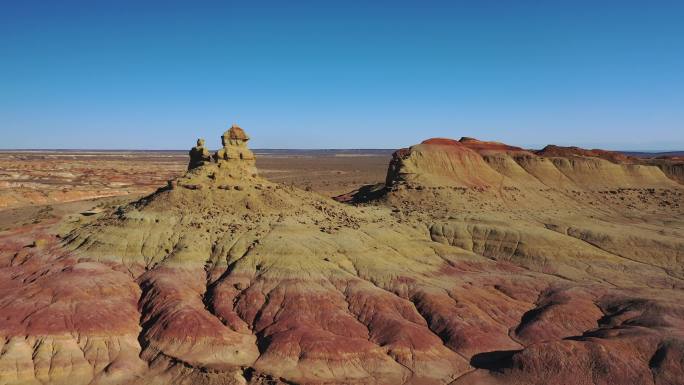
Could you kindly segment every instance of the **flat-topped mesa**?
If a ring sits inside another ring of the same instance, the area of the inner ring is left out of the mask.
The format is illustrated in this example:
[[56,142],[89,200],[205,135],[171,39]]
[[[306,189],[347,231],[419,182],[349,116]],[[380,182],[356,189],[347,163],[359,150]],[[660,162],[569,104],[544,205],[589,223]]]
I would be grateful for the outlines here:
[[524,190],[533,193],[552,188],[567,190],[598,190],[628,188],[677,188],[676,182],[668,178],[659,168],[638,163],[635,159],[620,153],[602,150],[587,150],[575,147],[546,146],[542,151],[533,152],[498,142],[488,142],[466,137],[458,141],[445,138],[432,138],[406,149],[397,150],[389,164],[385,187],[396,190],[404,186],[409,188],[417,186],[430,187],[463,187],[481,190],[494,189],[498,191],[508,190]]
[[190,150],[190,161],[188,165],[188,173],[181,178],[200,185],[222,183],[232,180],[253,179],[257,176],[254,153],[247,147],[248,136],[242,128],[234,124],[221,136],[223,146],[211,156],[205,147],[203,138],[198,139],[197,145]]

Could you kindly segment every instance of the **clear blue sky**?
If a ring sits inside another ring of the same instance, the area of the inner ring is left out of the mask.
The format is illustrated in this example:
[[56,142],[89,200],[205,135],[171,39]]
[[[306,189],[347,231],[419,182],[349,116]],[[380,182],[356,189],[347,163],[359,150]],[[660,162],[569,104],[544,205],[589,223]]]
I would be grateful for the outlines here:
[[429,137],[475,137],[529,147],[550,143],[633,150],[684,150],[684,1],[512,1],[490,0],[455,1],[138,1],[0,0],[0,148],[102,148],[185,149],[191,147],[196,137],[203,136],[210,147],[218,147],[221,132],[235,120],[251,134],[254,148],[395,148],[413,144]]

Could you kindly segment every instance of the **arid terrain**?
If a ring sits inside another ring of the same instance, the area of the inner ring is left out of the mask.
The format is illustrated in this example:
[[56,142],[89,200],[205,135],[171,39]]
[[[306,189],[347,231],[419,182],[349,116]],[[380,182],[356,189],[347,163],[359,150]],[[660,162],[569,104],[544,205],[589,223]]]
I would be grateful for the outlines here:
[[213,153],[198,142],[191,159],[186,152],[2,152],[0,160],[0,384],[575,384],[684,385],[684,184],[681,159],[637,156],[607,151],[551,146],[536,151],[470,138],[458,140],[436,138],[396,151],[249,151],[245,132],[234,126],[222,136],[224,147]]
[[[0,209],[47,205],[103,197],[147,194],[166,184],[167,180],[174,178],[185,172],[188,161],[187,151],[78,151],[32,150],[28,151],[0,151]],[[257,150],[259,173],[273,181],[316,191],[329,196],[341,194],[364,184],[381,182],[385,177],[387,164],[392,155],[392,150]]]

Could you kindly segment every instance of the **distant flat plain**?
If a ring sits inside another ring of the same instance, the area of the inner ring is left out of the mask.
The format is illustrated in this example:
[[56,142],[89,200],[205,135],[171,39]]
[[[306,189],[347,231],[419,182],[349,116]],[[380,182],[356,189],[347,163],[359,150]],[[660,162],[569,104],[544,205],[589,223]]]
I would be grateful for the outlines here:
[[[0,220],[0,231],[17,226],[29,224],[73,212],[86,211],[102,201],[123,201],[136,199],[166,185],[167,181],[183,174],[189,160],[187,151],[76,150],[0,150],[0,212],[4,214]],[[386,149],[354,150],[276,150],[254,150],[257,157],[257,166],[261,175],[273,181],[311,190],[330,197],[349,192],[363,185],[384,182],[388,163],[394,150]]]

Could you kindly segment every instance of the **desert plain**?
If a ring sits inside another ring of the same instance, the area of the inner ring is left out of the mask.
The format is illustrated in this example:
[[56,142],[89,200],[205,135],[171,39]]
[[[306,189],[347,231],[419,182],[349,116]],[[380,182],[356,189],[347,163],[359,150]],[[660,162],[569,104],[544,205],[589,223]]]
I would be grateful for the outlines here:
[[0,153],[0,384],[680,384],[684,383],[684,188],[682,158],[633,156],[614,152],[552,146],[533,151],[487,140],[435,138],[397,150],[249,150],[245,131],[236,126],[223,133],[223,147],[214,153],[198,143],[191,161],[187,151],[7,151]]

